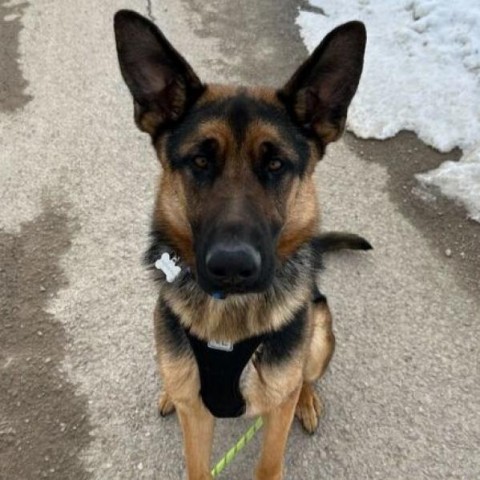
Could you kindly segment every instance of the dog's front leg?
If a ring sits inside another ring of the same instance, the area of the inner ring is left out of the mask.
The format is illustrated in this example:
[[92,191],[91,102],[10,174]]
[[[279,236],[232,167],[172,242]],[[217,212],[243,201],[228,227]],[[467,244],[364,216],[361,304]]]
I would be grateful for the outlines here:
[[188,480],[211,480],[212,478],[210,471],[210,462],[213,438],[214,422],[214,418],[199,399],[184,405],[176,405],[178,417],[183,431],[184,447],[188,476]]
[[264,416],[264,424],[265,424],[261,456],[256,471],[255,480],[283,480],[283,474],[284,453],[288,437],[300,391],[300,386],[288,398],[285,402]]

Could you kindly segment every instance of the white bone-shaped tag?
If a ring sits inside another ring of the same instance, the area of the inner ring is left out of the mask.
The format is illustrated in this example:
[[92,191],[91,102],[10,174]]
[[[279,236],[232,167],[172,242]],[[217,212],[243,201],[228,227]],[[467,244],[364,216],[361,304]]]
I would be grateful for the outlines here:
[[155,264],[155,268],[161,270],[165,275],[168,283],[172,283],[179,274],[182,269],[174,263],[176,262],[170,257],[169,253],[163,253],[160,258],[161,259],[156,260]]

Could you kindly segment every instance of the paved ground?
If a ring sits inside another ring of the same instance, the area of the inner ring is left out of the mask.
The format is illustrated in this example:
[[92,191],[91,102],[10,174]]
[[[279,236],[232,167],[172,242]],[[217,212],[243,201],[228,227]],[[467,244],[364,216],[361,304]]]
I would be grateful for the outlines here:
[[[151,313],[156,294],[140,264],[158,168],[146,137],[134,129],[130,100],[117,69],[112,32],[112,14],[124,6],[152,16],[206,80],[280,85],[306,54],[294,22],[299,4],[292,0],[246,0],[242,2],[185,0],[37,1],[29,3],[0,2],[0,479],[183,479],[180,433],[174,417],[159,419],[154,408],[158,387],[153,350]],[[376,247],[372,254],[341,254],[327,259],[327,270],[321,282],[333,308],[338,348],[329,374],[319,387],[328,407],[317,435],[308,438],[296,424],[288,446],[288,479],[480,479],[480,384],[479,380],[480,298],[480,225],[465,219],[463,210],[417,187],[412,175],[440,163],[443,157],[405,133],[387,142],[361,141],[350,135],[332,148],[317,170],[326,229],[341,228],[364,234]],[[238,420],[218,422],[214,457],[218,457],[250,423]],[[222,478],[249,479],[258,445],[258,438]]]

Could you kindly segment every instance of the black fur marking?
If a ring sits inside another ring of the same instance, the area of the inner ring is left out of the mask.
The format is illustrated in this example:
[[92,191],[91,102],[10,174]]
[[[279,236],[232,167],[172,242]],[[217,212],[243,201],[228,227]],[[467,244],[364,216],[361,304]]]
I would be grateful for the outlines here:
[[246,99],[245,95],[241,95],[233,98],[227,108],[226,115],[227,121],[230,126],[231,127],[238,145],[242,144],[244,140],[247,126],[255,116],[254,110]]
[[257,361],[263,363],[270,365],[278,364],[290,359],[294,355],[296,350],[301,344],[304,337],[307,324],[306,308],[304,307],[295,314],[293,319],[284,327],[267,335],[263,343],[261,350],[258,352]]
[[372,245],[364,238],[358,235],[345,232],[337,232],[334,231],[323,233],[313,238],[311,241],[312,248],[318,253],[335,251],[344,249],[359,250],[369,250],[373,249]]
[[273,283],[273,289],[283,293],[281,295],[287,295],[300,284],[305,283],[313,283],[315,279],[315,275],[321,269],[321,257],[312,249],[310,244],[306,243],[295,252],[284,262],[277,265]]
[[154,227],[150,233],[151,242],[149,247],[144,255],[143,263],[149,268],[153,268],[156,260],[160,257],[162,253],[167,252],[174,253],[169,239],[165,232],[160,228]]
[[191,353],[190,345],[185,331],[181,325],[178,317],[164,301],[159,302],[160,321],[163,322],[159,326],[159,331],[162,338],[162,343],[168,351],[170,353],[176,356],[182,356]]
[[322,303],[326,303],[327,299],[325,295],[321,292],[316,284],[313,286],[312,293],[312,299],[313,303],[317,304]]

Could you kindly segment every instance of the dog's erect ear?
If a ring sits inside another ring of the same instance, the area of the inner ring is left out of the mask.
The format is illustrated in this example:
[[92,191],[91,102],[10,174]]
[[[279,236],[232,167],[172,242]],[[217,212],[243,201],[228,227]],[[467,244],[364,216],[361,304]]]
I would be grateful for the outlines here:
[[356,91],[362,70],[366,39],[366,32],[364,24],[356,20],[342,25],[330,32],[307,60],[300,67],[286,84],[278,93],[279,98],[286,104],[296,121],[325,144],[337,140],[343,131],[348,107]]
[[154,24],[137,13],[127,10],[120,10],[114,16],[114,28],[119,62],[122,75],[134,99],[135,115],[135,121],[140,129],[153,135],[163,128],[166,128],[181,117],[186,110],[199,96],[204,88],[201,82],[183,57],[178,53]]

